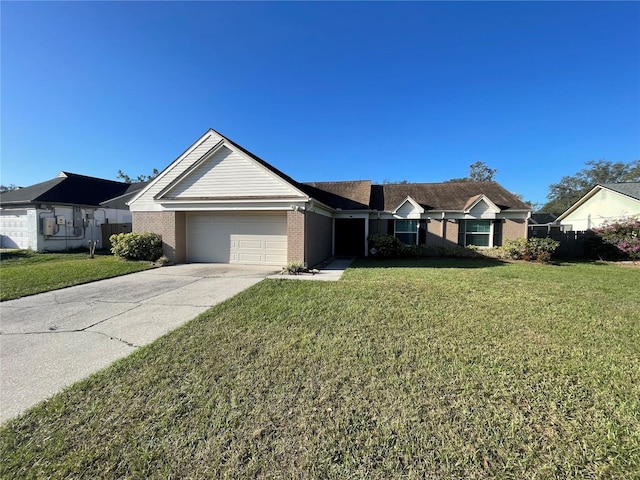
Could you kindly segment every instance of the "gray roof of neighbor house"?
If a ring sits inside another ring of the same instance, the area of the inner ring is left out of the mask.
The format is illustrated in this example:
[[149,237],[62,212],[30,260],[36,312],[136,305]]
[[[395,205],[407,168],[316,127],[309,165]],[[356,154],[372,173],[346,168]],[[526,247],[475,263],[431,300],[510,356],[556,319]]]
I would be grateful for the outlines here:
[[557,214],[547,213],[532,213],[531,218],[530,216],[529,223],[532,224],[545,225],[554,222],[557,218]]
[[515,195],[507,190],[496,182],[447,182],[443,183],[422,183],[388,184],[377,187],[374,197],[375,202],[371,207],[376,210],[393,211],[409,196],[418,203],[426,210],[462,211],[472,198],[483,194],[491,201],[502,210],[530,210],[532,209]]
[[30,186],[3,193],[0,197],[0,205],[7,206],[43,204],[51,204],[99,207],[102,202],[121,196],[135,185],[65,172],[61,172],[56,178]]
[[109,199],[100,203],[100,206],[107,208],[128,209],[127,202],[140,192],[149,182],[138,182],[134,183],[131,183],[123,194],[114,198]]
[[602,184],[600,185],[606,188],[618,192],[638,200],[640,200],[640,182],[627,182],[623,183],[615,183]]

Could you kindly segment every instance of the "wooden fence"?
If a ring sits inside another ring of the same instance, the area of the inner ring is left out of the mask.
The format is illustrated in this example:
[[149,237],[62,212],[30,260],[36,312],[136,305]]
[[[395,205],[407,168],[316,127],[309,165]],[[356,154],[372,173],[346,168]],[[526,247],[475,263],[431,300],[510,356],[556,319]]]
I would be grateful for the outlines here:
[[566,231],[564,232],[559,229],[553,228],[549,230],[540,228],[533,228],[529,227],[529,238],[550,238],[560,242],[560,247],[556,250],[555,255],[561,257],[592,257],[594,245],[597,244],[597,236],[591,231]]
[[124,233],[128,233],[132,232],[132,223],[111,223],[107,224],[101,224],[102,234],[102,241],[100,247],[104,249],[111,249],[111,242],[109,241],[109,237],[114,234]]

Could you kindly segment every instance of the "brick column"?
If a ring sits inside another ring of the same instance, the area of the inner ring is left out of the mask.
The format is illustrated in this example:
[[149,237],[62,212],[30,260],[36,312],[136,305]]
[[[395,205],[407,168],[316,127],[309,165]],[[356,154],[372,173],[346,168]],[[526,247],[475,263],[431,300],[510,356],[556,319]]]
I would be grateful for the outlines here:
[[287,247],[288,245],[287,259],[288,263],[305,263],[305,213],[302,211],[297,211],[291,210],[287,212]]
[[184,263],[186,260],[186,233],[185,216],[184,212],[132,212],[133,231],[141,233],[146,232],[150,232],[158,234],[162,236],[163,246],[163,253],[171,262],[178,263]]

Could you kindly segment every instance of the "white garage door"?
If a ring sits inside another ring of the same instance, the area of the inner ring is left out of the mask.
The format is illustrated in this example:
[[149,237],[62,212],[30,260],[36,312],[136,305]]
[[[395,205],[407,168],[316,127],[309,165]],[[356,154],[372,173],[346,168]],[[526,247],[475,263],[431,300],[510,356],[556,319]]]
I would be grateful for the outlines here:
[[276,265],[287,265],[287,226],[286,213],[276,214],[269,213],[259,214],[202,214],[190,213],[187,217],[187,258],[189,262],[234,263]]
[[0,238],[1,248],[19,248],[24,249],[28,248],[28,237],[27,216],[26,211],[15,211],[13,212],[3,212],[0,215]]

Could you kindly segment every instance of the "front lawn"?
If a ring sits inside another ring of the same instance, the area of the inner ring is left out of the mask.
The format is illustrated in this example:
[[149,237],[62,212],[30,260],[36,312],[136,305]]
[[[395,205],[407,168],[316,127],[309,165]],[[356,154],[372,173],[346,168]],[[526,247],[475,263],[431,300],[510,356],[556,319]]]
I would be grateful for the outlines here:
[[640,463],[640,270],[612,265],[573,263],[552,266],[468,260],[427,260],[416,262],[358,262],[336,283],[268,279],[216,307],[177,330],[29,411],[0,429],[1,478],[437,478],[638,478]]
[[87,252],[77,253],[40,253],[27,250],[14,250],[0,253],[0,302],[25,296],[121,275],[151,268],[151,264],[147,262],[133,262],[120,260],[110,254],[96,254],[92,260]]

